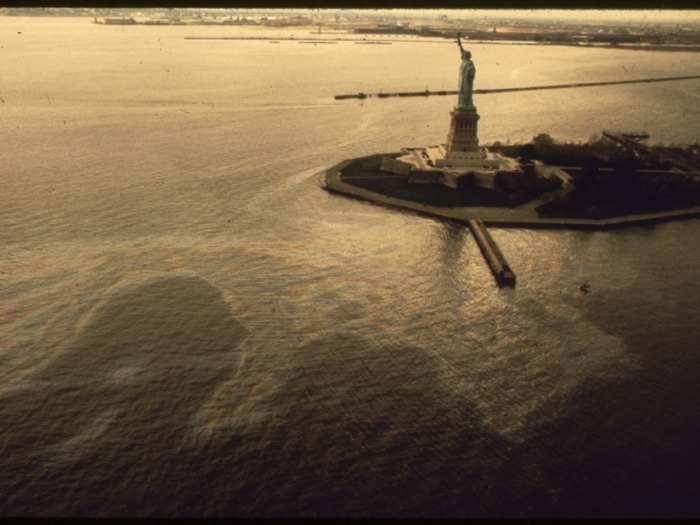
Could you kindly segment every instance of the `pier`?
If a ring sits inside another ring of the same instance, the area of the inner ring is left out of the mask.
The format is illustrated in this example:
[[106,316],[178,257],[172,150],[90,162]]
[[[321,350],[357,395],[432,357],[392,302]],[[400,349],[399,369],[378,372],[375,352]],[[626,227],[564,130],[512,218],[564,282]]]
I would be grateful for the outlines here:
[[499,287],[509,286],[514,288],[516,281],[516,276],[509,266],[498,246],[491,236],[484,224],[480,219],[468,219],[468,225],[484,257],[490,268]]
[[[552,85],[488,89],[474,89],[473,94],[492,94],[510,92],[575,88],[642,83],[646,83],[700,79],[700,75],[694,75],[690,76],[683,76],[639,79],[633,80],[606,81],[596,82],[584,82]],[[404,92],[374,93],[340,94],[333,97],[337,100],[352,99],[363,99],[371,97],[385,98],[392,97],[435,96],[454,95],[458,94],[458,91],[447,91],[443,90],[437,91],[424,90],[415,92]]]

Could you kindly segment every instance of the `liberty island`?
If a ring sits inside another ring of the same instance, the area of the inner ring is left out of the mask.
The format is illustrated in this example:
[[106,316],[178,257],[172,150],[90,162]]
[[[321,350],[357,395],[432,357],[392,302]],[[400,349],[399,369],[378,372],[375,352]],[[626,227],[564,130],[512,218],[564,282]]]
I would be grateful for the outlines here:
[[[449,132],[445,143],[419,147],[405,147],[398,153],[378,154],[346,161],[326,171],[324,187],[330,191],[445,218],[465,221],[478,218],[491,225],[529,227],[562,227],[603,228],[696,215],[700,209],[700,156],[688,149],[683,158],[668,148],[644,145],[646,134],[608,131],[594,144],[558,144],[545,134],[540,134],[533,143],[507,146],[496,143],[488,147],[480,144],[478,133],[479,112],[474,101],[476,70],[470,50],[464,49],[459,34],[457,40],[460,52],[457,103],[450,114]],[[653,202],[655,187],[665,187],[664,205]],[[634,196],[632,205],[625,201]]]
[[588,145],[558,144],[546,134],[540,134],[529,144],[506,146],[496,143],[488,147],[480,144],[478,136],[479,115],[474,100],[476,68],[470,51],[465,49],[458,33],[457,42],[460,52],[457,102],[452,112],[446,143],[419,147],[405,147],[398,153],[378,154],[345,161],[325,171],[325,186],[328,191],[428,215],[468,223],[499,285],[513,285],[516,278],[484,226],[519,227],[610,228],[700,215],[700,155],[693,153],[681,159],[667,148],[645,146],[642,141],[649,136],[643,132],[620,132],[604,131],[600,140]]

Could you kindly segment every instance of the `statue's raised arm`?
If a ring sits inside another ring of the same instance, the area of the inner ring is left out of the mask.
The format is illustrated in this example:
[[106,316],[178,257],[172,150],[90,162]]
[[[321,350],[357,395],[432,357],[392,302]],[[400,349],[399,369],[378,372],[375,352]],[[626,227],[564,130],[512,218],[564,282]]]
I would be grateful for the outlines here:
[[459,94],[458,107],[464,109],[473,108],[473,85],[476,69],[471,59],[471,52],[463,48],[461,41],[461,33],[457,32],[457,39],[461,52],[461,60],[459,80]]

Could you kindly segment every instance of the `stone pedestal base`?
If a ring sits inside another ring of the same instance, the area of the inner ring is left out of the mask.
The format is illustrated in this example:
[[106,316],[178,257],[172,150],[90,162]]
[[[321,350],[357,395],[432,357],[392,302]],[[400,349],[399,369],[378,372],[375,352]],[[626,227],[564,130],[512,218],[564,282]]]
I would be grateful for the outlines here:
[[470,185],[488,188],[494,188],[497,172],[521,172],[521,168],[517,160],[493,153],[484,148],[471,152],[454,152],[450,155],[446,154],[446,148],[440,145],[421,148],[406,148],[402,150],[403,154],[397,158],[382,157],[380,170],[406,176],[409,183],[424,183],[441,184],[453,188],[460,188],[460,179],[467,179]]
[[471,186],[475,186],[494,189],[496,176],[500,172],[522,173],[518,161],[491,152],[486,148],[479,148],[477,126],[479,118],[476,107],[467,108],[455,108],[451,113],[451,124],[446,146],[438,145],[421,148],[403,148],[402,155],[397,158],[386,157],[382,159],[380,170],[407,176],[408,183],[440,184],[456,189]]
[[474,151],[453,151],[449,152],[442,158],[436,160],[435,166],[439,167],[454,168],[496,169],[499,169],[499,161],[484,148],[480,148]]
[[446,146],[447,152],[447,156],[457,152],[478,152],[479,148],[477,124],[479,117],[475,107],[466,109],[456,108],[451,112],[451,124]]

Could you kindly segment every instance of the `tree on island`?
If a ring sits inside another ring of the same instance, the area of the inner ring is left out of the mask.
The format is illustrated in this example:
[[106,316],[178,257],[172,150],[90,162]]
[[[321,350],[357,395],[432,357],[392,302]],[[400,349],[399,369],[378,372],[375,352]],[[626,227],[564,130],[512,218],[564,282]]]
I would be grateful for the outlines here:
[[541,133],[532,138],[532,143],[537,147],[546,147],[554,145],[556,142],[549,134]]

